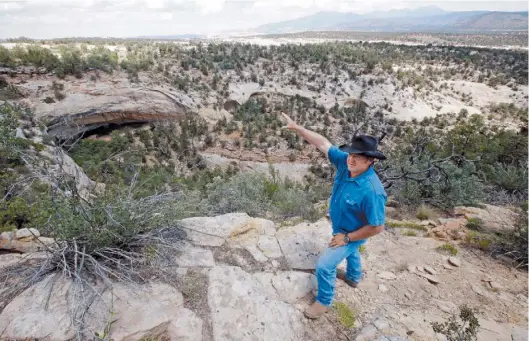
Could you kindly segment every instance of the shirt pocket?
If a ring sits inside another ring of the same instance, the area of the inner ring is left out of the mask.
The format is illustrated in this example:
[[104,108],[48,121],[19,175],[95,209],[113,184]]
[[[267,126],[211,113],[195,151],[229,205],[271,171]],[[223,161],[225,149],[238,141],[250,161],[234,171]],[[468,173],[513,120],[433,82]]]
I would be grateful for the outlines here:
[[346,195],[344,198],[345,207],[344,208],[349,211],[352,211],[357,214],[360,212],[360,203],[353,197],[349,195]]

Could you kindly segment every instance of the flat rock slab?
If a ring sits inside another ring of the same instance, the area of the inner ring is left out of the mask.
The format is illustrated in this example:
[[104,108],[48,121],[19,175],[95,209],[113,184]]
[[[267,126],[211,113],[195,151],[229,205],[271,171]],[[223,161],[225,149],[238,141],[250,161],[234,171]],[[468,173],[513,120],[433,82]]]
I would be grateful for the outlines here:
[[277,240],[276,237],[272,236],[262,235],[263,236],[259,236],[257,247],[266,257],[271,258],[279,258],[283,256],[281,249]]
[[446,313],[450,313],[451,314],[456,312],[457,308],[455,304],[449,301],[445,301],[436,299],[433,299],[433,302],[438,306],[440,310]]
[[455,257],[449,257],[448,259],[448,263],[456,267],[460,267],[461,266],[461,262],[459,258]]
[[256,245],[249,245],[244,248],[252,255],[252,256],[256,261],[260,262],[264,262],[268,261],[268,257],[264,255],[264,254],[261,250],[260,251]]
[[506,341],[528,341],[527,328],[516,326],[509,324],[500,324],[494,321],[488,320],[482,318],[478,318],[480,326],[477,336],[477,340]]
[[221,246],[232,233],[239,231],[247,226],[250,218],[246,213],[232,213],[214,217],[196,217],[184,219],[178,225],[185,230],[188,239],[197,245],[210,246]]
[[0,339],[24,339],[28,338],[58,340],[67,340],[75,338],[75,333],[71,325],[71,316],[68,306],[68,299],[71,298],[70,287],[70,282],[62,279],[55,280],[53,284],[53,290],[49,296],[49,302],[47,311],[45,308],[45,304],[54,276],[50,276],[34,286],[28,289],[11,301],[4,309],[0,317]]
[[175,263],[180,267],[211,267],[215,266],[215,263],[212,251],[210,250],[194,246],[188,243],[184,243],[182,247],[179,250],[178,254],[175,258]]
[[381,279],[390,280],[394,280],[398,277],[393,273],[388,271],[384,271],[377,274],[377,278]]
[[276,274],[272,274],[271,276],[261,276],[258,274],[254,274],[254,276],[260,276],[259,280],[263,286],[270,286],[272,287],[266,290],[269,292],[274,290],[282,301],[292,304],[297,302],[301,298],[305,296],[315,289],[315,284],[316,280],[314,275],[308,273],[292,271],[283,271]]
[[[158,336],[164,333],[171,340],[202,341],[202,321],[190,310],[183,307],[183,298],[181,293],[169,285],[158,283],[134,286],[127,286],[115,282],[112,289],[95,298],[85,316],[88,333],[103,331],[109,321],[113,319],[108,338],[118,341],[134,341]],[[43,339],[53,341],[74,339],[76,334],[72,324],[72,317],[75,312],[71,310],[71,303],[74,299],[74,293],[79,292],[79,288],[75,288],[73,283],[61,276],[57,277],[51,275],[34,286],[26,290],[7,305],[0,316],[0,339]],[[90,300],[89,292],[85,291],[85,300]],[[82,339],[91,339],[94,335],[84,335]],[[114,316],[109,316],[111,311]]]
[[276,237],[279,243],[290,268],[295,269],[301,269],[310,270],[315,269],[317,259],[321,252],[327,248],[332,236],[332,232],[331,227],[327,221],[323,219],[313,223],[302,223],[292,227],[283,228],[276,232]]
[[304,340],[304,326],[302,322],[303,315],[292,306],[284,302],[271,298],[262,284],[250,274],[237,267],[218,266],[209,271],[209,279],[208,302],[210,310],[213,329],[213,340],[218,341],[264,341],[272,340],[293,341]]
[[440,283],[440,279],[437,277],[436,276],[424,273],[417,273],[417,274],[426,279],[431,283],[434,284],[438,284]]
[[[116,284],[112,292],[107,292],[102,296],[105,303],[102,310],[100,303],[95,314],[96,319],[88,325],[96,326],[99,321],[105,323],[111,319],[107,312],[113,311],[115,320],[110,330],[110,338],[116,341],[136,341],[154,338],[162,334],[166,334],[170,340],[202,341],[202,320],[196,316],[194,312],[183,307],[183,298],[181,293],[176,289],[166,284],[158,283],[153,283],[139,288]],[[104,330],[105,325],[100,323],[98,330]],[[107,319],[100,318],[105,316]]]
[[438,272],[436,270],[429,266],[424,266],[424,270],[429,274],[434,275],[438,275]]

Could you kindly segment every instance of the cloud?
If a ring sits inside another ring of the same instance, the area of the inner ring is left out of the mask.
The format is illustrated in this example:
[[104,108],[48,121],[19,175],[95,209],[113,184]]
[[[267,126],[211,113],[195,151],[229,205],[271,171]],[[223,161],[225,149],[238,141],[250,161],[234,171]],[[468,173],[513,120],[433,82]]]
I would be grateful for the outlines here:
[[195,0],[195,2],[201,10],[201,12],[205,14],[218,12],[222,10],[225,4],[225,0]]

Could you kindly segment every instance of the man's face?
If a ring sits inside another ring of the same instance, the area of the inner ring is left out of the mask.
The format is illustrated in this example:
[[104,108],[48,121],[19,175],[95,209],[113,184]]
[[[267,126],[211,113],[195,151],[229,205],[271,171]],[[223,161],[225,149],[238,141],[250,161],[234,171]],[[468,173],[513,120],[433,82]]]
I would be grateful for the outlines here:
[[349,154],[347,160],[347,162],[348,168],[351,173],[358,174],[362,173],[368,169],[369,167],[373,162],[373,160],[363,155],[357,154]]

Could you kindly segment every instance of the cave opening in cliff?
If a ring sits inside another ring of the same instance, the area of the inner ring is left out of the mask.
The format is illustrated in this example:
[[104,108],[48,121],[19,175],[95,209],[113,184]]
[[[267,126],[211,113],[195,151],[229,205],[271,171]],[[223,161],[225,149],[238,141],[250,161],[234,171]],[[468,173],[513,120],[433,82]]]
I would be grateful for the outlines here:
[[110,141],[112,132],[121,130],[132,129],[132,130],[141,128],[150,122],[144,121],[142,122],[118,123],[110,123],[91,129],[83,134],[82,139],[94,139],[101,140]]

